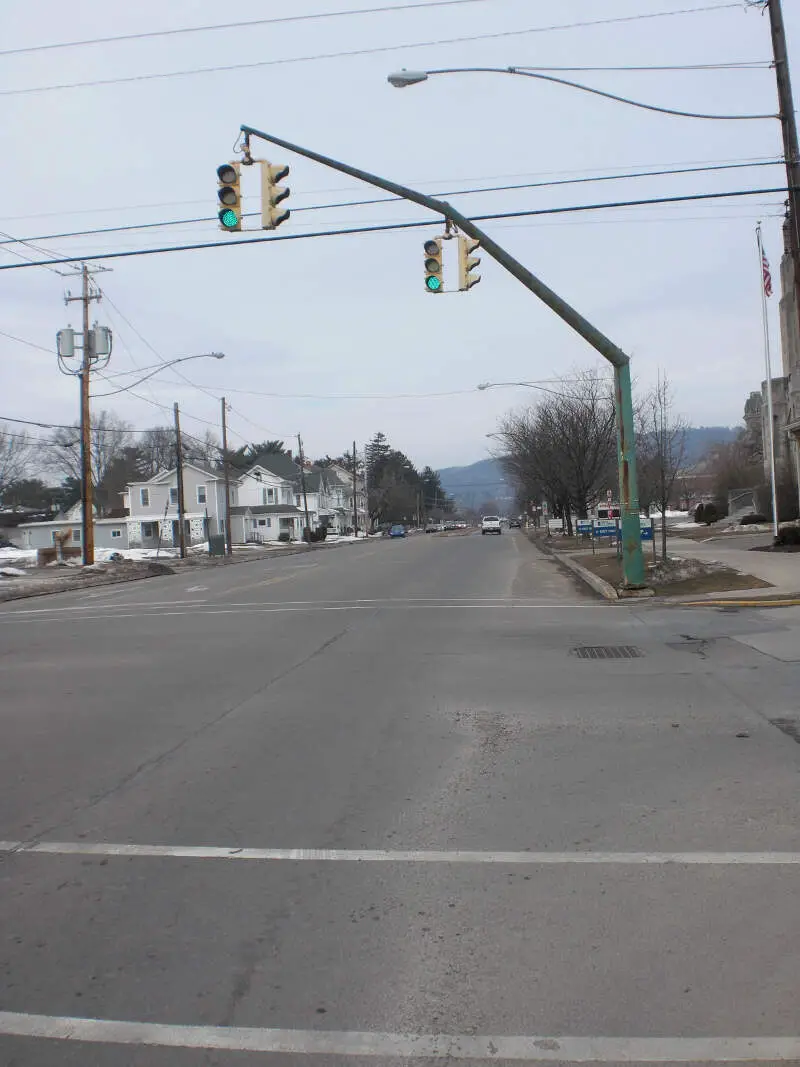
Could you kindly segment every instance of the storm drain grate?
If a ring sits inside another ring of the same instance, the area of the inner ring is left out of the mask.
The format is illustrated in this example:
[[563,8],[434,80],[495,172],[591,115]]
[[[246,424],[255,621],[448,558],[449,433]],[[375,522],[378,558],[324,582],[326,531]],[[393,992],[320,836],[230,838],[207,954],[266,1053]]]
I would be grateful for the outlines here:
[[620,645],[618,646],[580,646],[572,649],[572,653],[579,658],[586,659],[628,659],[639,658],[643,656],[642,651],[635,646]]
[[769,719],[772,725],[776,727],[797,742],[800,743],[800,719],[781,718]]

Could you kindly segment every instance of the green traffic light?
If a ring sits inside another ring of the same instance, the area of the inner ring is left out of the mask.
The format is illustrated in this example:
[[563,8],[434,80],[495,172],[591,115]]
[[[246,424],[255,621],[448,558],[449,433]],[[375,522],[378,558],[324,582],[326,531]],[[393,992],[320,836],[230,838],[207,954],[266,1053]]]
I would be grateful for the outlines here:
[[219,220],[223,227],[230,229],[235,228],[239,223],[239,218],[237,214],[234,210],[229,208],[222,210],[219,214]]
[[442,282],[441,278],[434,275],[426,277],[426,287],[433,292],[437,292],[441,290]]

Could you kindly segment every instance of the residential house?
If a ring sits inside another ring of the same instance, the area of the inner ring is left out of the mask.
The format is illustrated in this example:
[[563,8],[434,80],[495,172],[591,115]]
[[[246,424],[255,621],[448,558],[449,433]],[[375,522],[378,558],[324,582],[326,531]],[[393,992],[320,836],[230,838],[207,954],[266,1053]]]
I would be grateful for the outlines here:
[[[352,531],[353,527],[354,511],[353,499],[354,491],[352,472],[337,464],[322,469],[325,476],[326,490],[325,503],[334,513],[332,526],[335,531],[341,533]],[[359,530],[363,531],[368,528],[369,521],[368,517],[365,478],[357,474],[355,490],[357,517]]]
[[[179,545],[177,469],[163,471],[145,481],[129,483],[123,496],[124,505],[128,512],[127,524],[129,547],[150,548]],[[209,535],[224,533],[224,480],[221,473],[199,463],[188,462],[183,465],[185,539],[187,546],[205,542]]]
[[[301,537],[305,521],[301,497],[290,477],[281,473],[289,468],[280,461],[269,466],[266,461],[272,457],[265,456],[255,463],[231,483],[231,522],[232,540],[236,543],[261,542],[280,539],[281,533],[293,540]],[[309,518],[313,528],[318,517],[317,512],[310,507]]]
[[[17,526],[15,540],[22,548],[31,549],[49,548],[56,544],[59,537],[67,547],[80,548],[82,544],[82,513],[81,504],[77,503],[71,508],[48,521],[23,522]],[[94,518],[94,548],[103,549],[121,550],[129,547],[127,522],[126,518]]]

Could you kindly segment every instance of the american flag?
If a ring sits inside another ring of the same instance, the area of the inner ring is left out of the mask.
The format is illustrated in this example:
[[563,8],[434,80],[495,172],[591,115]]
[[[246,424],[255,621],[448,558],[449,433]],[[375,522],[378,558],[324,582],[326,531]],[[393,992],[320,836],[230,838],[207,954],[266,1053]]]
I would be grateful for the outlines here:
[[766,296],[769,297],[772,295],[772,279],[768,261],[765,253],[762,248],[762,268],[764,291]]

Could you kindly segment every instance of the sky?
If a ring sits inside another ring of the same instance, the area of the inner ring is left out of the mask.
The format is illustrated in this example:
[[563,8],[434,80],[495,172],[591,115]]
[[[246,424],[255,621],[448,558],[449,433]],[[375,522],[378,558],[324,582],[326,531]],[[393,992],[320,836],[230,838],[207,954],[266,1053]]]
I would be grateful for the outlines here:
[[[33,239],[0,245],[0,266],[73,255],[110,270],[94,276],[104,295],[92,316],[113,329],[114,349],[104,376],[93,378],[94,409],[108,408],[138,428],[168,423],[178,401],[183,428],[195,435],[218,427],[222,394],[230,401],[230,444],[302,434],[308,455],[335,455],[381,431],[419,465],[448,466],[485,458],[500,416],[542,395],[519,386],[477,391],[479,382],[540,381],[603,365],[590,347],[484,252],[480,284],[466,293],[428,294],[424,286],[422,241],[442,233],[441,218],[408,202],[325,207],[383,195],[358,181],[259,141],[253,155],[290,165],[290,217],[273,236],[303,238],[245,245],[217,228],[217,166],[234,158],[239,126],[244,123],[432,195],[443,195],[470,217],[724,191],[776,189],[786,182],[777,120],[693,120],[640,109],[541,80],[496,73],[445,73],[400,91],[386,82],[393,70],[465,67],[610,68],[760,64],[720,69],[555,71],[551,74],[661,107],[704,113],[773,115],[777,109],[768,17],[738,0],[438,0],[241,0],[227,7],[206,0],[155,2],[30,0],[2,14],[3,174],[0,240]],[[780,373],[777,300],[784,195],[778,192],[721,199],[508,218],[484,223],[488,233],[630,355],[637,387],[644,390],[665,373],[673,385],[676,409],[696,425],[739,423],[746,397],[764,378],[760,285],[754,226],[760,220],[777,293],[769,303],[774,373]],[[79,305],[62,302],[80,283],[64,264],[3,270],[0,315],[0,334],[0,416],[68,424],[78,417],[78,380],[60,373],[54,349],[57,329],[80,325]],[[800,4],[783,4],[796,97],[800,90]],[[224,351],[224,361],[194,360],[106,398],[164,359]],[[288,21],[53,48],[41,46],[288,17]],[[100,253],[220,241],[223,247],[103,260]],[[354,235],[311,237],[316,232],[428,219],[427,227]],[[639,171],[732,165],[737,169],[595,180]],[[53,239],[53,235],[162,222],[158,227]],[[246,210],[258,210],[256,175],[245,173]],[[471,193],[464,190],[498,185],[530,187]],[[152,76],[212,67],[221,69],[172,77]]]

